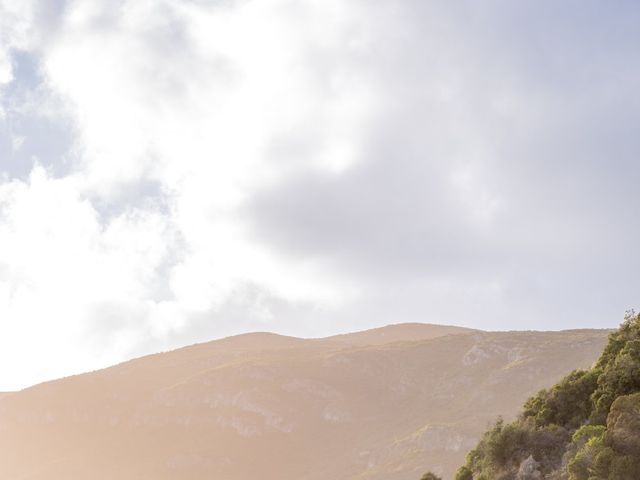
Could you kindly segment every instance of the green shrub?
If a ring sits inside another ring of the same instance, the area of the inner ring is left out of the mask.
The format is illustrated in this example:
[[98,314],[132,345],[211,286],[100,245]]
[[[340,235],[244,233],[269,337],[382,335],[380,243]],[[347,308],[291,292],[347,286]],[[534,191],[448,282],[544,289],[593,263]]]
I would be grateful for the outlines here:
[[473,480],[473,474],[471,470],[466,466],[461,466],[458,470],[455,475],[454,480]]
[[441,478],[430,472],[426,472],[421,478],[421,480],[442,480]]
[[579,427],[591,413],[592,409],[591,395],[597,387],[598,375],[596,370],[588,371],[576,370],[570,374],[549,390],[543,390],[526,402],[522,416],[533,419],[538,427],[553,424],[560,425],[569,429],[574,429]]

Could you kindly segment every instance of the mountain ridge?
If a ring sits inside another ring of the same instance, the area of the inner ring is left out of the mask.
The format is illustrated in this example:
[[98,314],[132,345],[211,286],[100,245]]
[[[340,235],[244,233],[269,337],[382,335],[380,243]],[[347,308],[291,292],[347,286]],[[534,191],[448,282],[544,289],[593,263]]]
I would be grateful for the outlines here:
[[[372,332],[358,332],[351,338],[299,339],[268,334],[236,336],[130,360],[109,368],[34,386],[4,398],[0,404],[0,469],[16,477],[29,475],[35,480],[130,479],[208,478],[243,479],[258,475],[265,479],[406,480],[429,468],[450,476],[487,425],[500,413],[510,419],[526,396],[562,377],[573,368],[592,364],[605,341],[606,331],[532,332],[490,332],[402,325]],[[33,464],[34,452],[47,452]],[[84,452],[81,459],[73,456],[76,451]]]

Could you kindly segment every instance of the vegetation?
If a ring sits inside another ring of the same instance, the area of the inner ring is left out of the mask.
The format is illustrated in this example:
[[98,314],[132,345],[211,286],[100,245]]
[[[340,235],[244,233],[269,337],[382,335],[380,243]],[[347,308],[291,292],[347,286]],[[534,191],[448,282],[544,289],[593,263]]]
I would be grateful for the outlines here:
[[629,311],[620,328],[611,334],[602,355],[593,368],[587,371],[574,371],[550,389],[541,391],[526,402],[519,419],[507,425],[500,419],[483,437],[475,449],[468,454],[466,462],[456,473],[455,480],[637,480],[640,473],[640,315]]
[[441,477],[439,477],[436,475],[430,472],[426,472],[421,478],[421,480],[442,480]]

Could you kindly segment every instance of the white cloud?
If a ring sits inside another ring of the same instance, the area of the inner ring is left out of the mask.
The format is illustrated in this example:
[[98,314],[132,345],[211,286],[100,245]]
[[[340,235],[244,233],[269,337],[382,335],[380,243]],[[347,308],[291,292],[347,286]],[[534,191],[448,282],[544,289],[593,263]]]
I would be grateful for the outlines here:
[[[1,363],[7,365],[22,359],[20,371],[0,370],[1,385],[14,387],[46,377],[94,367],[130,354],[148,342],[147,336],[165,339],[173,332],[188,329],[192,315],[212,315],[246,286],[253,286],[288,302],[336,306],[357,292],[354,286],[338,280],[321,261],[286,262],[249,238],[236,212],[255,186],[268,184],[293,171],[313,165],[332,170],[346,168],[354,160],[355,140],[367,107],[366,82],[358,82],[348,63],[320,71],[307,59],[310,51],[329,58],[344,48],[343,41],[353,26],[339,2],[312,2],[303,7],[292,1],[245,2],[232,7],[207,6],[190,2],[120,2],[118,9],[100,1],[78,0],[70,3],[46,42],[33,49],[41,56],[41,71],[51,99],[63,99],[64,113],[74,119],[73,163],[69,173],[58,179],[37,165],[28,180],[8,179],[2,185],[2,218],[0,230],[3,293],[0,318]],[[288,159],[272,159],[272,146],[303,127],[322,138],[312,154]],[[261,295],[245,298],[248,315],[261,323],[275,316]],[[140,193],[140,182],[158,185],[148,198]],[[51,358],[44,365],[35,360],[40,355]],[[65,345],[66,355],[52,354]]]
[[[73,145],[57,162],[39,160],[29,176],[13,175],[0,158],[0,197],[0,390],[113,362],[127,356],[246,329],[271,329],[288,333],[317,334],[401,320],[442,321],[489,327],[535,326],[544,316],[546,328],[558,326],[584,291],[597,292],[605,301],[587,303],[575,316],[596,325],[601,314],[626,307],[636,285],[625,270],[623,254],[638,237],[631,208],[636,198],[630,184],[638,149],[621,125],[635,125],[637,70],[616,51],[634,55],[635,15],[599,15],[595,7],[586,8],[580,22],[566,26],[572,10],[551,14],[546,5],[522,9],[493,3],[482,7],[418,1],[262,0],[207,2],[188,0],[80,0],[53,2],[0,0],[0,106],[22,130],[10,131],[8,151],[27,155],[34,141],[46,152],[53,141],[28,121],[38,115],[63,126]],[[30,79],[16,65],[18,50],[38,61]],[[620,282],[603,287],[587,273],[591,267],[604,279],[619,274]],[[593,29],[610,43],[594,50]]]
[[[0,241],[3,247],[0,253],[0,274],[3,292],[0,307],[0,365],[16,365],[15,358],[22,359],[25,370],[0,369],[3,378],[17,383],[37,379],[33,370],[39,371],[46,367],[59,374],[74,368],[77,362],[89,366],[100,364],[102,355],[115,359],[106,351],[86,351],[81,340],[89,315],[95,306],[107,302],[144,304],[154,299],[153,282],[157,270],[172,249],[170,220],[155,212],[131,211],[115,219],[107,226],[101,225],[97,213],[89,201],[82,198],[78,176],[54,180],[40,167],[36,165],[27,183],[16,179],[0,186]],[[53,352],[74,346],[73,351],[51,358]],[[145,325],[139,325],[137,330],[144,335]]]

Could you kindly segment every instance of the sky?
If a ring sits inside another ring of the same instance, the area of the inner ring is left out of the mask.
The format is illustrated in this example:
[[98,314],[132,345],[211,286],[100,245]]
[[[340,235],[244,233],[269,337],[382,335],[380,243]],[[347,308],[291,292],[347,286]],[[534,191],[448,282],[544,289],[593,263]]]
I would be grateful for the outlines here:
[[637,2],[460,0],[0,0],[0,391],[18,389],[45,380],[100,368],[132,357],[248,331],[269,331],[298,336],[320,336],[402,322],[445,323],[492,330],[615,327],[627,310],[638,306],[640,287],[640,134],[640,7]]

